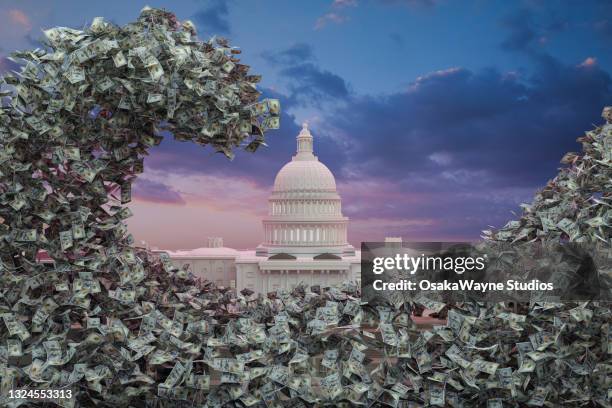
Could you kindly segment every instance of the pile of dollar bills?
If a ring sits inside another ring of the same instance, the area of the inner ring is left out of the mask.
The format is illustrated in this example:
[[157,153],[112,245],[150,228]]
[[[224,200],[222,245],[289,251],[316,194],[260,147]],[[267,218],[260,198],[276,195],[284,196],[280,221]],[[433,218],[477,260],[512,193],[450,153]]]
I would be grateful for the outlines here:
[[[611,406],[611,311],[608,304],[534,302],[520,312],[503,303],[462,302],[450,308],[446,324],[420,331],[410,316],[416,306],[438,311],[448,305],[423,298],[419,304],[389,301],[370,304],[362,302],[359,287],[348,282],[338,287],[303,287],[261,295],[246,290],[238,294],[195,278],[188,270],[175,268],[167,256],[136,248],[125,226],[132,181],[142,170],[144,154],[168,132],[178,139],[208,145],[229,157],[237,146],[253,151],[264,142],[264,131],[279,127],[279,103],[275,100],[258,101],[257,80],[235,56],[240,52],[221,38],[198,42],[192,22],[180,22],[168,11],[145,8],[136,22],[119,28],[97,17],[88,29],[55,28],[45,31],[47,48],[13,54],[22,71],[3,76],[0,87],[0,407],[32,404],[9,396],[12,389],[64,389],[73,391],[74,398],[54,400],[63,407],[288,407],[339,406],[436,407]],[[521,219],[487,235],[491,240],[588,240],[610,246],[611,111],[607,110],[608,123],[583,137],[583,154],[568,154],[563,160],[570,165],[536,197]],[[53,262],[38,262],[42,250]]]
[[582,143],[583,153],[569,152],[560,161],[568,166],[561,169],[558,175],[536,194],[535,200],[530,204],[522,204],[523,216],[518,220],[511,221],[499,231],[484,231],[485,237],[501,241],[519,242],[545,240],[567,240],[573,242],[595,242],[608,248],[612,247],[612,107],[605,107],[602,115],[606,121],[604,125],[588,132],[577,140]]

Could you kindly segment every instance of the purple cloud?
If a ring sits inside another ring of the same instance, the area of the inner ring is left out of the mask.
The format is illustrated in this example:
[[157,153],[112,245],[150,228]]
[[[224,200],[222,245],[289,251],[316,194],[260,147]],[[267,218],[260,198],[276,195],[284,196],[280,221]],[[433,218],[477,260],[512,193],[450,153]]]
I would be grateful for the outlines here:
[[314,60],[313,50],[311,45],[304,43],[297,43],[285,49],[276,51],[266,51],[262,53],[262,57],[266,59],[268,63],[276,65],[295,65]]
[[179,192],[164,184],[153,180],[140,178],[133,184],[133,197],[138,200],[143,201],[158,203],[180,205],[185,205],[185,201]]
[[281,50],[265,52],[261,54],[270,64],[281,68],[279,72],[280,76],[287,81],[290,94],[285,99],[289,99],[289,105],[319,106],[323,103],[347,99],[351,94],[350,86],[342,77],[328,70],[321,68],[316,62],[311,46],[304,43],[297,43],[290,47]]
[[[540,62],[538,71],[532,76],[524,78],[490,69],[474,72],[464,69],[452,69],[429,74],[419,78],[406,90],[382,97],[363,96],[355,98],[348,104],[331,112],[326,119],[350,138],[349,165],[358,163],[350,174],[360,174],[364,177],[376,176],[391,180],[409,180],[412,188],[431,190],[460,190],[466,187],[457,182],[456,177],[464,180],[470,188],[490,188],[496,186],[519,187],[542,185],[554,174],[560,158],[566,151],[578,149],[574,139],[597,121],[602,107],[612,99],[612,79],[609,74],[594,64],[568,66],[550,60]],[[431,183],[432,177],[441,177],[445,171],[448,185]],[[445,157],[435,156],[444,151]]]
[[[417,78],[408,87],[386,95],[356,95],[349,91],[345,80],[333,73],[346,87],[329,85],[320,76],[307,74],[308,70],[326,72],[315,63],[310,47],[303,44],[269,54],[273,63],[283,68],[285,77],[294,83],[289,96],[265,89],[264,96],[280,98],[283,106],[281,129],[268,135],[269,146],[252,155],[240,151],[234,163],[187,143],[164,142],[144,162],[153,169],[186,174],[209,174],[248,180],[265,190],[270,188],[276,173],[295,151],[295,137],[299,131],[291,111],[303,105],[293,93],[302,86],[326,93],[325,99],[344,102],[326,110],[321,117],[322,126],[313,128],[317,156],[334,172],[344,198],[345,210],[356,226],[354,237],[366,239],[366,225],[372,227],[380,219],[380,233],[449,238],[475,238],[489,225],[500,226],[513,216],[520,202],[529,201],[535,191],[556,173],[561,156],[566,152],[580,149],[574,140],[599,119],[601,108],[612,100],[612,77],[597,63],[579,61],[567,65],[543,53],[531,56],[536,68],[530,76],[490,68],[477,71],[456,67],[425,74]],[[312,102],[317,96],[312,93],[308,96]]]
[[293,97],[303,103],[316,105],[323,101],[328,100],[348,98],[350,91],[348,85],[344,79],[330,71],[324,70],[312,63],[302,63],[284,68],[279,73],[285,77],[291,78],[291,82],[290,89]]

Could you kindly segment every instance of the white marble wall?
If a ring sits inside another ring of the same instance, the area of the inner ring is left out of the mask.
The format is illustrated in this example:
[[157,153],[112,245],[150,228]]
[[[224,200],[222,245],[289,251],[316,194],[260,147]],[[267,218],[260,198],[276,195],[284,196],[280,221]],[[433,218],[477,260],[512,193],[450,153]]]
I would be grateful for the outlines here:
[[346,280],[357,281],[361,280],[360,263],[351,263],[349,269],[341,271],[335,270],[316,271],[306,270],[259,270],[259,262],[237,263],[232,259],[189,259],[183,258],[171,260],[178,267],[182,267],[185,263],[190,263],[190,269],[195,275],[211,281],[220,286],[236,288],[237,292],[247,287],[256,293],[265,293],[281,289],[290,289],[302,282],[308,285],[314,285],[329,286],[341,283]]
[[190,270],[194,275],[213,282],[219,286],[230,287],[235,288],[237,284],[237,273],[235,261],[232,259],[192,259],[182,258],[180,259],[172,259],[173,264],[179,268],[186,264],[190,264]]
[[303,283],[309,286],[313,285],[330,286],[341,283],[347,280],[356,281],[360,279],[360,265],[356,264],[351,266],[351,269],[342,271],[334,270],[317,271],[305,270],[260,270],[257,264],[237,264],[237,290],[248,288],[257,293],[265,293],[282,289],[290,289],[301,283]]

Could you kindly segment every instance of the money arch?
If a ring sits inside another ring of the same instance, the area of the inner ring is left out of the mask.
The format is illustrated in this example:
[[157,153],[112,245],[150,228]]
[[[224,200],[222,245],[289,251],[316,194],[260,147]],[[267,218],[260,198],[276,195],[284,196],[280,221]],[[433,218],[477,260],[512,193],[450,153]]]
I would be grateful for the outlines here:
[[[154,306],[159,302],[172,303],[177,281],[190,279],[184,272],[174,269],[167,258],[158,258],[136,248],[123,220],[130,216],[129,208],[122,206],[131,200],[131,184],[143,168],[143,159],[149,149],[162,141],[162,132],[169,132],[178,140],[207,145],[231,159],[234,149],[242,147],[252,152],[265,143],[265,131],[279,128],[280,107],[277,100],[261,100],[256,85],[261,76],[249,75],[249,67],[238,60],[239,50],[220,37],[200,42],[191,21],[179,22],[171,12],[145,7],[136,21],[121,27],[97,18],[84,30],[57,27],[44,31],[44,49],[12,53],[12,60],[22,65],[21,71],[0,76],[0,292],[0,314],[4,322],[0,332],[8,365],[2,364],[2,396],[10,389],[29,383],[43,383],[55,388],[86,380],[89,391],[97,391],[98,398],[121,403],[132,390],[103,390],[101,383],[108,380],[117,353],[134,363],[150,348],[146,343],[127,347],[128,335],[134,325],[131,319],[149,312],[159,313],[164,325],[169,322]],[[178,310],[173,317],[191,325],[192,331],[205,330]],[[36,261],[42,252],[53,260],[52,267]],[[152,333],[146,322],[139,327],[139,334]],[[158,358],[158,362],[177,358],[169,353]],[[74,368],[69,373],[62,368],[68,363]],[[95,349],[107,356],[90,356]],[[87,396],[77,397],[78,402],[89,401]],[[122,347],[111,346],[112,342],[122,342]],[[196,293],[182,294],[188,300]],[[149,365],[149,376],[156,368]]]

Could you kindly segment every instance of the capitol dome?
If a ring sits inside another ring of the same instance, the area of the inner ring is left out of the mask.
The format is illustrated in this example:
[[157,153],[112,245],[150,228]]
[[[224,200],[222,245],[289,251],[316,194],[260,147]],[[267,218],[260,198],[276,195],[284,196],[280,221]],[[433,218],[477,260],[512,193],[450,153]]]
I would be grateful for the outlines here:
[[269,199],[269,216],[263,220],[265,236],[265,242],[257,249],[260,254],[333,254],[354,253],[354,249],[347,243],[347,230],[348,218],[342,215],[341,206],[341,199],[337,192],[334,174],[313,154],[313,138],[306,123],[297,137],[297,151],[292,160],[282,167],[276,176],[272,193]]
[[306,161],[294,160],[288,163],[280,170],[275,179],[273,191],[277,193],[305,191],[332,192],[336,192],[336,186],[334,177],[329,168],[316,159]]
[[305,123],[303,128],[297,137],[297,152],[290,162],[281,168],[275,179],[273,193],[275,194],[305,192],[318,193],[336,193],[336,187],[335,179],[331,171],[322,163],[318,159],[313,153],[313,139]]

